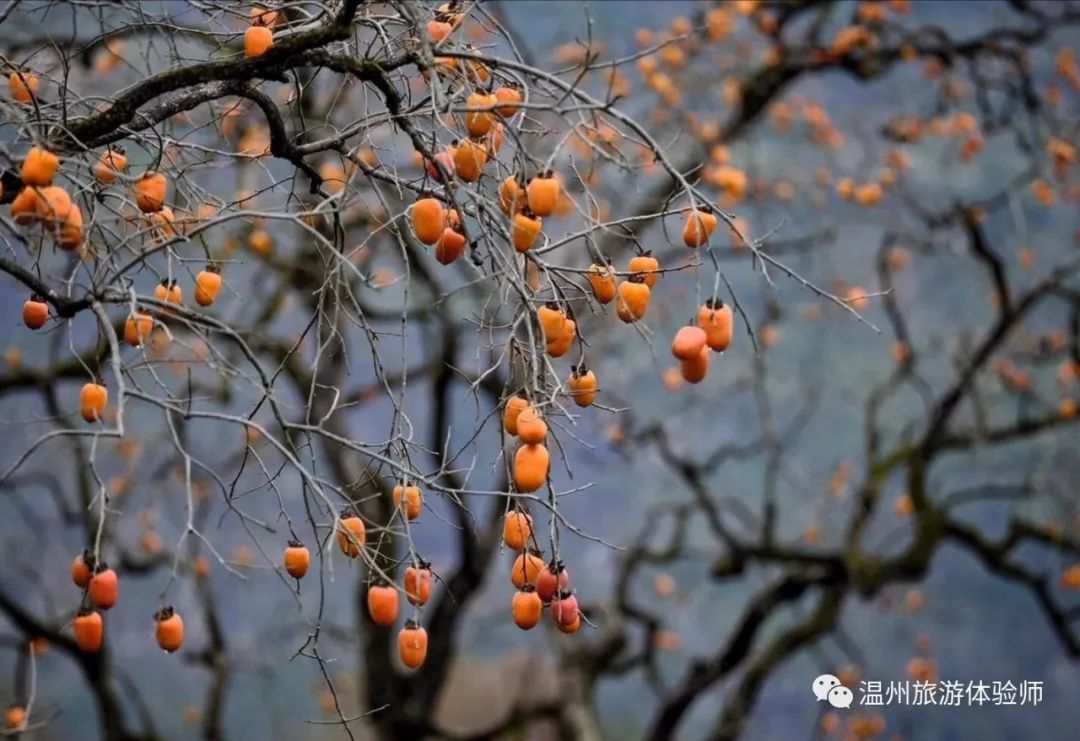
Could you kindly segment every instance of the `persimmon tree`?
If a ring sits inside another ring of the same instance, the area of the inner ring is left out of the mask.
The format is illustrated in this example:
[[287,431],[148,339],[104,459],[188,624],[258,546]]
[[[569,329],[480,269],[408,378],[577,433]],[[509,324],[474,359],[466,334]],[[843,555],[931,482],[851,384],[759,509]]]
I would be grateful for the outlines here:
[[[316,673],[326,717],[308,721],[350,738],[370,732],[389,738],[461,736],[434,710],[450,684],[461,633],[490,576],[503,583],[504,622],[549,633],[545,651],[564,681],[551,699],[531,693],[475,734],[490,738],[543,717],[580,738],[600,733],[590,700],[605,679],[633,674],[657,694],[648,736],[672,737],[702,696],[723,690],[711,737],[734,738],[743,733],[766,683],[793,657],[843,630],[844,607],[923,579],[946,544],[966,549],[991,571],[1030,590],[1068,654],[1080,653],[1065,589],[1080,587],[1080,541],[1062,522],[1078,513],[1052,468],[1074,434],[1080,357],[1080,263],[1066,210],[1080,199],[1074,172],[1079,71],[1068,41],[1080,19],[1075,3],[1002,2],[984,25],[924,20],[908,2],[742,2],[707,4],[636,33],[633,52],[608,52],[583,5],[581,32],[551,53],[533,44],[508,6],[337,1],[248,4],[195,0],[185,5],[8,2],[0,12],[4,68],[2,225],[6,304],[19,317],[0,380],[10,437],[0,461],[0,489],[22,530],[0,589],[0,606],[15,634],[10,730],[49,726],[65,703],[38,685],[37,663],[48,646],[68,656],[92,692],[105,739],[168,737],[121,646],[156,644],[162,666],[195,665],[206,696],[189,718],[206,738],[223,738],[231,685],[258,666],[248,637],[259,634]],[[704,562],[717,591],[739,583],[740,612],[710,646],[671,667],[670,563]],[[648,504],[644,523],[610,539],[567,511],[584,498],[614,509],[627,494],[581,475],[601,447],[632,473],[660,469],[668,490],[633,492]],[[830,408],[846,410],[834,461],[823,461],[809,431]],[[609,554],[612,573],[597,580],[565,554],[578,540]],[[988,301],[956,311],[931,286],[945,273]],[[1003,537],[964,514],[986,498],[1009,502]],[[862,116],[834,112],[815,85],[828,78],[862,101]],[[286,597],[292,615],[238,607],[234,590]],[[808,367],[837,367],[820,335],[844,335],[847,372],[810,373]],[[334,665],[358,654],[363,690],[344,686]],[[728,491],[724,472],[753,462],[751,491]],[[847,733],[880,734],[883,718],[853,713]],[[985,461],[1016,445],[1036,463],[990,466]],[[1053,555],[1055,569],[1022,556],[1030,546]],[[932,658],[919,655],[909,673],[932,676]]]

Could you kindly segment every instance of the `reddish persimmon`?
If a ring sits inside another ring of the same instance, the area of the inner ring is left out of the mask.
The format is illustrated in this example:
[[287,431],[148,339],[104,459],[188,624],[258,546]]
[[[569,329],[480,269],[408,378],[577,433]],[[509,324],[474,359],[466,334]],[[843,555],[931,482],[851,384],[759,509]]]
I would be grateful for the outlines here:
[[286,572],[295,579],[300,579],[304,577],[309,569],[310,561],[310,553],[307,547],[297,540],[290,540],[287,547],[284,552],[284,556],[283,561]]
[[25,104],[30,103],[35,96],[39,88],[39,79],[35,74],[25,70],[16,70],[9,74],[9,89],[11,97],[16,102]]
[[496,122],[496,113],[494,109],[498,102],[494,95],[475,93],[468,96],[466,103],[468,109],[465,114],[465,125],[470,137],[481,137],[487,135],[492,129]]
[[216,300],[220,292],[222,281],[219,269],[213,265],[209,265],[196,276],[194,293],[196,302],[201,306],[205,307],[213,304]]
[[653,288],[660,275],[659,270],[660,268],[658,260],[648,252],[631,259],[628,265],[628,271],[631,273],[641,273],[645,275],[645,283],[650,289]]
[[533,248],[542,230],[542,220],[527,210],[515,214],[512,221],[512,239],[515,250],[520,253],[526,252]]
[[164,205],[167,187],[167,180],[165,176],[158,172],[148,170],[135,182],[134,189],[136,204],[143,213],[150,213],[160,211]]
[[142,345],[145,340],[149,338],[152,332],[154,323],[153,319],[149,314],[141,313],[136,313],[129,316],[125,322],[124,335],[125,342],[131,346],[138,347]]
[[529,405],[527,400],[519,396],[513,396],[505,403],[503,420],[504,428],[510,435],[517,435],[517,421],[520,414]]
[[545,174],[534,177],[526,184],[526,192],[529,210],[538,216],[543,217],[551,215],[555,210],[559,200],[560,188],[559,182],[549,169]]
[[425,661],[428,645],[428,636],[426,630],[410,619],[398,634],[398,643],[399,657],[405,666],[412,669],[419,668]]
[[570,584],[569,573],[561,561],[551,560],[539,574],[536,581],[536,590],[541,600],[545,603],[550,602],[559,590],[569,590]]
[[512,600],[512,613],[515,624],[523,630],[530,630],[538,624],[541,617],[543,606],[541,599],[531,585],[526,584],[515,594]]
[[706,347],[707,336],[705,330],[697,326],[683,326],[676,334],[671,345],[671,351],[674,357],[680,360],[690,360],[700,355],[701,350]]
[[25,326],[32,330],[38,330],[47,323],[49,315],[48,306],[37,294],[32,294],[30,298],[24,303],[23,312],[23,319]]
[[414,203],[411,209],[411,219],[414,232],[418,240],[424,244],[429,245],[435,244],[442,234],[446,223],[446,212],[441,202],[434,198],[423,198]]
[[532,519],[527,513],[515,510],[508,513],[504,518],[503,539],[507,547],[519,551],[524,549],[532,535]]
[[597,380],[593,371],[589,370],[583,364],[573,367],[567,382],[570,391],[570,395],[579,407],[587,407],[593,404],[596,398],[597,390]]
[[413,606],[424,606],[430,598],[432,582],[432,573],[428,563],[422,560],[415,566],[410,566],[405,570],[404,585],[407,599]]
[[366,542],[366,529],[362,520],[354,514],[346,512],[338,519],[337,538],[339,548],[343,554],[350,558],[357,558]]
[[518,438],[524,443],[534,445],[544,442],[548,431],[547,425],[536,408],[530,405],[521,411],[517,419]]
[[538,445],[522,445],[515,454],[514,467],[514,480],[518,489],[523,492],[530,492],[535,491],[541,487],[547,479],[550,463],[550,454],[543,444]]
[[38,220],[38,208],[40,198],[35,188],[26,187],[18,193],[11,203],[11,216],[16,223],[22,226],[30,225]]
[[544,563],[538,551],[533,548],[518,555],[513,562],[511,569],[511,579],[515,587],[522,588],[527,584],[534,585],[541,571],[544,567]]
[[400,603],[398,590],[391,585],[384,583],[378,583],[369,587],[367,595],[367,604],[369,615],[374,623],[382,627],[390,627],[397,621]]
[[593,263],[590,267],[586,277],[593,291],[594,297],[602,304],[606,304],[612,301],[616,296],[617,286],[614,268],[609,265],[602,265]]
[[697,319],[698,325],[706,332],[706,342],[711,351],[722,352],[730,346],[733,333],[733,316],[731,308],[718,299],[714,301],[709,299],[698,310]]
[[120,147],[109,147],[101,154],[94,168],[94,178],[103,184],[108,184],[113,182],[118,174],[126,171],[128,162],[126,155]]
[[572,625],[578,618],[579,609],[577,599],[571,592],[560,590],[554,596],[551,601],[551,611],[553,619],[559,624],[566,626]]
[[688,212],[686,218],[683,231],[684,244],[689,247],[695,248],[707,245],[711,236],[717,227],[717,216],[706,206]]
[[88,587],[93,575],[93,556],[85,549],[81,554],[77,555],[73,561],[71,568],[71,573],[72,579],[76,586],[85,589]]
[[95,572],[90,581],[88,589],[91,602],[99,609],[107,610],[116,604],[118,597],[118,590],[119,584],[116,572],[103,563],[98,563]]
[[76,643],[82,652],[91,653],[101,650],[103,642],[103,621],[100,614],[88,608],[83,608],[73,620],[73,627]]
[[631,323],[644,317],[647,312],[650,298],[650,290],[646,276],[639,273],[619,284],[616,305],[618,318],[626,323]]
[[694,384],[698,383],[705,378],[708,369],[709,359],[709,349],[704,345],[697,356],[693,358],[680,361],[681,371],[682,377],[688,382]]
[[464,235],[454,227],[447,226],[443,231],[438,240],[435,246],[435,257],[442,265],[448,265],[460,258],[463,253],[467,243]]
[[184,625],[181,617],[172,606],[166,606],[155,615],[155,633],[158,645],[166,652],[171,653],[179,649],[183,643],[184,633]]
[[34,146],[29,150],[21,168],[21,177],[24,185],[32,187],[44,187],[50,185],[59,167],[60,162],[57,155],[41,147]]
[[505,118],[510,118],[516,114],[520,107],[520,104],[523,100],[523,94],[521,90],[515,87],[501,86],[494,91],[494,95],[499,105],[497,111],[499,115]]
[[274,40],[273,30],[268,27],[263,25],[251,25],[246,29],[243,39],[244,54],[249,59],[259,57],[263,55],[273,46]]
[[88,382],[82,388],[80,394],[80,409],[83,419],[87,422],[96,422],[103,420],[108,398],[108,391],[104,385],[92,382]]
[[396,485],[392,492],[393,501],[396,509],[400,510],[409,520],[413,520],[420,516],[422,508],[422,496],[418,487],[414,486],[408,486]]

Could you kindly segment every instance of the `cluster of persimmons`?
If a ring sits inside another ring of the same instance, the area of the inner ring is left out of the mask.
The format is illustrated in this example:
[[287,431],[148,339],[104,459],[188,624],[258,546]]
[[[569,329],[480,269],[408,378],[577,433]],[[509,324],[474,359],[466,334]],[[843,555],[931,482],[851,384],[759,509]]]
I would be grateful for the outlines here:
[[[475,64],[464,77],[480,83],[466,93],[460,137],[422,160],[426,174],[441,189],[426,192],[408,208],[411,231],[420,243],[434,248],[434,259],[447,266],[462,257],[469,242],[452,194],[459,184],[476,184],[505,141],[508,126],[524,108],[525,91],[517,82],[497,85],[484,67]],[[545,564],[527,511],[516,499],[504,519],[504,544],[517,554],[510,577],[517,591],[512,600],[513,621],[524,630],[536,626],[546,606],[557,628],[566,634],[578,631],[582,618],[568,572],[556,555]],[[63,251],[80,252],[85,242],[82,213],[68,192],[53,181],[62,164],[60,156],[37,144],[24,157],[21,171],[22,187],[10,207],[15,222],[29,229],[40,227]],[[514,252],[528,259],[543,239],[544,218],[565,213],[566,196],[560,175],[548,166],[526,178],[523,172],[500,180],[494,197],[507,220],[505,235]],[[583,272],[592,296],[601,307],[614,302],[616,316],[628,325],[646,319],[652,292],[664,269],[649,251],[632,256],[622,272],[601,258]],[[162,241],[177,235],[179,226],[167,198],[170,182],[164,173],[151,169],[129,176],[127,154],[118,146],[110,146],[100,153],[92,173],[101,188],[126,183],[151,236]],[[523,392],[504,401],[503,427],[518,446],[512,460],[512,478],[516,492],[532,493],[544,486],[549,477],[548,427],[541,407],[530,402],[531,393]],[[686,381],[696,384],[706,377],[711,352],[724,352],[732,341],[732,310],[714,297],[698,308],[691,323],[677,332],[670,346]],[[99,651],[105,634],[102,614],[118,601],[118,574],[88,550],[74,559],[71,578],[85,593],[73,623],[76,642],[85,651]],[[434,578],[429,563],[415,556],[400,587],[378,577],[367,588],[369,618],[378,626],[391,627],[398,622],[401,593],[414,608],[427,604]],[[168,308],[184,305],[184,289],[177,280],[163,280],[154,291],[155,305],[134,308],[124,322],[122,341],[140,348],[168,314]],[[580,333],[568,303],[552,299],[537,307],[534,318],[547,355],[556,359],[568,354]],[[251,59],[271,49],[277,12],[255,8],[243,38],[244,55]],[[335,522],[338,549],[351,560],[365,555],[366,527],[362,518],[350,507]],[[719,219],[707,204],[688,208],[681,237],[688,248],[707,247]],[[416,620],[407,620],[398,635],[399,656],[406,667],[419,668],[427,654],[427,632]],[[578,407],[590,407],[597,398],[598,380],[581,358],[565,379],[568,395]],[[100,378],[86,382],[80,393],[80,414],[88,424],[104,420],[109,392]],[[183,641],[183,618],[167,606],[155,615],[158,642],[165,651],[176,651]],[[198,306],[211,307],[222,288],[219,268],[210,264],[194,278],[193,295]],[[392,490],[396,510],[404,520],[420,516],[424,501],[419,487],[403,481]],[[311,557],[308,548],[294,539],[283,550],[284,571],[299,581],[308,573]],[[434,43],[444,42],[463,20],[448,4],[426,26]],[[45,327],[51,315],[48,298],[34,294],[24,304],[23,321],[32,331]],[[30,103],[38,88],[37,76],[25,69],[10,74],[10,95],[17,102]],[[256,228],[249,237],[249,246],[260,255],[270,250],[271,235]],[[440,72],[463,68],[455,60],[439,57]],[[340,192],[344,175],[326,180],[331,192]]]

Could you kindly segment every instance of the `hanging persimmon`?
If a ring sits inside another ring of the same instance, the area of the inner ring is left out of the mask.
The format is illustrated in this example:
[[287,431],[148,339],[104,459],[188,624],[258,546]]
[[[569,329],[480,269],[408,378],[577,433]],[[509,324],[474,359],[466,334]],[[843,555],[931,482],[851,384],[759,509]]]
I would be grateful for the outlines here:
[[546,343],[546,352],[550,357],[557,358],[561,357],[567,353],[571,347],[576,334],[576,322],[568,317],[563,324],[562,329],[560,334],[549,339]]
[[212,305],[216,300],[220,292],[222,281],[219,268],[214,265],[209,265],[196,276],[194,296],[196,301],[199,305],[204,307]]
[[504,406],[504,411],[503,422],[504,428],[510,435],[517,435],[517,421],[520,414],[529,404],[525,398],[515,395],[507,400]]
[[521,492],[534,492],[541,487],[547,479],[550,463],[550,454],[543,444],[538,445],[522,445],[515,454],[514,467],[514,483]]
[[511,229],[513,245],[516,251],[520,253],[526,252],[533,248],[542,230],[542,220],[526,208],[513,216]]
[[88,550],[84,550],[81,554],[77,555],[72,562],[71,571],[72,580],[77,587],[84,589],[88,587],[93,575],[94,558]]
[[164,278],[155,288],[155,299],[163,303],[182,304],[182,289],[176,280],[170,281]]
[[475,92],[467,97],[466,104],[468,109],[465,114],[465,125],[470,137],[482,137],[489,133],[496,123],[496,113],[494,109],[498,102],[494,95]]
[[399,612],[399,593],[397,589],[383,580],[369,586],[367,594],[367,604],[369,616],[376,625],[383,627],[392,626],[397,620]]
[[442,175],[439,170],[439,165],[446,172],[450,179],[454,178],[456,171],[455,161],[451,151],[440,151],[433,155],[433,160],[425,160],[425,169],[429,177],[439,183],[445,182]]
[[108,398],[108,391],[104,385],[94,382],[87,382],[82,388],[80,394],[80,409],[82,417],[86,422],[96,422],[103,420]]
[[357,558],[366,542],[366,528],[361,518],[354,514],[346,511],[339,518],[337,524],[337,539],[339,548],[343,554],[350,558]]
[[633,273],[642,273],[645,277],[645,283],[650,289],[654,287],[660,275],[659,270],[660,268],[658,260],[652,256],[651,252],[645,252],[644,254],[638,255],[631,259],[628,265],[628,272]]
[[125,323],[124,334],[124,339],[126,343],[132,346],[137,347],[141,346],[151,335],[154,323],[153,319],[149,314],[137,312],[128,316]]
[[150,213],[160,211],[164,205],[167,187],[167,179],[162,173],[148,170],[137,180],[133,187],[137,207],[144,213]]
[[552,597],[550,608],[553,619],[559,624],[566,626],[572,625],[578,618],[579,611],[577,598],[571,592],[561,589]]
[[102,610],[107,610],[114,606],[118,599],[118,591],[119,585],[117,573],[102,562],[96,565],[94,573],[90,581],[88,589],[90,600],[95,607]]
[[707,337],[705,330],[697,326],[690,325],[680,328],[673,339],[671,346],[672,355],[679,360],[690,360],[700,355],[702,349],[706,347]]
[[58,186],[49,186],[37,189],[37,217],[45,227],[51,230],[55,229],[67,219],[74,205],[69,194],[62,188]]
[[542,615],[543,604],[535,589],[530,585],[526,584],[515,593],[512,602],[512,614],[514,622],[518,627],[524,630],[530,630],[538,624]]
[[103,621],[101,615],[89,608],[83,608],[77,614],[73,621],[73,628],[76,643],[82,652],[91,653],[99,651],[103,644]]
[[441,236],[446,225],[446,211],[442,203],[437,199],[428,197],[420,199],[414,203],[410,210],[411,220],[414,232],[418,240],[426,245],[435,244]]
[[438,262],[444,265],[448,265],[460,258],[463,253],[466,246],[466,237],[455,227],[447,226],[443,231],[438,240],[435,246],[435,256]]
[[524,193],[519,185],[515,175],[510,175],[503,180],[499,185],[498,192],[500,207],[504,214],[508,216],[521,210],[527,205]]
[[503,526],[503,540],[508,548],[519,551],[524,549],[532,535],[532,517],[523,511],[513,510],[505,514]]
[[24,303],[23,310],[23,321],[25,326],[32,330],[38,330],[47,323],[49,316],[48,306],[38,294],[32,294],[30,298]]
[[553,559],[538,574],[536,582],[536,591],[543,603],[550,603],[558,591],[570,589],[570,576],[562,561]]
[[310,554],[309,549],[297,540],[290,540],[284,552],[283,562],[286,572],[295,579],[300,579],[304,577],[309,569],[310,561]]
[[626,323],[630,323],[642,319],[647,312],[650,298],[650,290],[646,276],[641,273],[637,273],[618,285],[616,306],[618,318]]
[[518,437],[524,444],[538,444],[544,442],[548,431],[547,425],[536,408],[530,405],[521,411],[517,420]]
[[58,156],[44,148],[35,146],[30,149],[23,162],[21,170],[21,177],[24,185],[32,187],[44,187],[50,185],[59,167],[60,162]]
[[183,643],[184,633],[184,625],[181,617],[171,605],[163,608],[155,614],[155,634],[158,645],[166,652],[171,653],[179,649]]
[[26,711],[22,706],[14,705],[8,708],[5,713],[5,729],[13,731],[22,729],[26,723],[27,719],[27,715]]
[[519,589],[527,585],[534,585],[544,565],[540,552],[536,549],[528,549],[517,556],[512,565],[510,574],[512,583]]
[[39,88],[39,80],[36,74],[25,70],[17,70],[10,73],[9,78],[9,90],[11,98],[16,102],[26,104],[31,103]]
[[253,5],[249,11],[249,20],[252,25],[262,25],[273,28],[276,24],[278,19],[278,11],[267,9],[260,5]]
[[31,187],[26,187],[21,190],[11,202],[11,215],[16,224],[22,226],[26,226],[32,224],[38,220],[38,205],[40,198],[36,189]]
[[422,508],[422,496],[419,488],[411,485],[407,486],[403,486],[399,484],[395,486],[392,492],[392,496],[394,503],[396,509],[400,511],[410,520],[414,520],[420,515]]
[[553,175],[553,171],[549,170],[544,173],[539,174],[528,182],[526,186],[526,193],[529,210],[538,216],[545,217],[554,213],[559,200],[560,187],[559,182]]
[[97,181],[103,184],[109,184],[115,181],[118,174],[126,171],[128,162],[125,152],[122,148],[114,146],[107,148],[100,156],[94,168],[94,176]]
[[416,565],[409,566],[405,571],[404,586],[407,599],[413,606],[423,606],[429,601],[432,583],[432,574],[429,563],[420,559]]
[[680,361],[680,368],[682,377],[688,382],[694,384],[698,383],[706,377],[709,363],[709,347],[703,346],[697,356],[692,358]]
[[731,344],[733,333],[733,314],[731,308],[718,299],[709,299],[699,308],[697,316],[697,323],[706,332],[706,343],[711,350],[718,352],[724,352]]
[[594,372],[586,368],[585,364],[572,367],[567,383],[570,391],[570,396],[578,407],[588,407],[594,403],[597,393],[597,380]]
[[425,662],[428,645],[428,636],[426,630],[410,619],[398,634],[398,642],[399,658],[406,667],[413,669],[419,668]]
[[55,226],[54,236],[57,246],[68,251],[76,250],[82,245],[84,237],[83,219],[80,207],[72,203],[64,219]]
[[252,230],[248,237],[248,246],[251,251],[262,257],[266,257],[270,255],[273,247],[273,238],[267,230],[258,228]]
[[688,247],[695,248],[707,245],[717,225],[717,217],[708,206],[704,206],[687,212],[683,233],[683,242]]
[[616,296],[617,286],[614,268],[609,265],[602,265],[594,263],[590,267],[586,277],[592,289],[594,297],[602,304],[606,304],[612,301]]
[[516,87],[506,86],[501,86],[494,91],[494,95],[499,106],[497,110],[498,114],[505,118],[511,118],[517,113],[523,100],[523,94],[522,90]]
[[465,139],[454,142],[451,147],[451,153],[454,163],[456,176],[465,182],[474,182],[479,179],[481,172],[487,161],[487,149],[483,142],[477,142],[470,138]]
[[568,318],[566,314],[557,303],[550,301],[537,308],[537,317],[545,342],[549,342],[562,336],[565,329],[565,324]]
[[556,621],[556,627],[561,633],[568,634],[574,634],[580,629],[581,621],[580,613],[574,620],[574,621],[568,624]]
[[454,29],[450,23],[436,19],[427,22],[427,31],[432,41],[436,43],[440,42],[449,36]]
[[272,29],[264,25],[255,24],[248,27],[245,31],[243,39],[244,56],[250,59],[260,57],[270,50],[274,42],[274,37]]

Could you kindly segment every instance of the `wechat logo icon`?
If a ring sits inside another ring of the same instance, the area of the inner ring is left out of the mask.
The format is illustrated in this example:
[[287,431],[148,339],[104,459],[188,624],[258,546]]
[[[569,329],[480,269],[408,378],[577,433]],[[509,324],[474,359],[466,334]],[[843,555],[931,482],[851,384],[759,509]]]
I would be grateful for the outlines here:
[[812,684],[812,691],[817,701],[826,701],[834,708],[849,708],[853,700],[853,694],[851,690],[841,684],[838,678],[830,674],[824,674],[817,677]]

